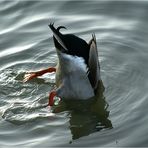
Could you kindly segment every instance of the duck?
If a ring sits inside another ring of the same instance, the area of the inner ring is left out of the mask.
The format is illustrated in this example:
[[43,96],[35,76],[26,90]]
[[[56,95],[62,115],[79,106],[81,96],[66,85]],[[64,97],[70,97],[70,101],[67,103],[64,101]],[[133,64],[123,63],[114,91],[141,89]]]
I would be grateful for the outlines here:
[[95,34],[92,34],[92,37],[88,43],[83,39],[73,34],[64,34],[59,31],[62,29],[66,29],[66,27],[62,26],[60,26],[56,28],[53,23],[51,23],[48,25],[51,30],[53,34],[53,40],[57,55],[58,59],[58,61],[56,67],[49,67],[49,68],[34,72],[27,72],[24,76],[24,80],[22,81],[26,82],[32,79],[47,73],[55,72],[55,81],[56,89],[51,90],[49,94],[49,101],[48,105],[53,107],[54,103],[54,98],[57,97],[61,99],[62,100],[86,100],[95,96],[98,87],[98,83],[101,79],[100,74],[100,67],[98,55],[97,45],[96,38]]

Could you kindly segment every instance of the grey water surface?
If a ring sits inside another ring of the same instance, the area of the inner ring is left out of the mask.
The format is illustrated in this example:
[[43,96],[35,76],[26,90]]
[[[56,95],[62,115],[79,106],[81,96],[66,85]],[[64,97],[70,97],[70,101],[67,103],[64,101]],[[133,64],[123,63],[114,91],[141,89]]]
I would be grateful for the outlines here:
[[[62,1],[23,1],[18,0],[12,1],[2,0],[0,3],[0,147],[27,147],[27,148],[60,146],[69,147],[121,147],[125,146],[132,147],[137,147],[148,146],[148,54],[148,1],[112,1],[108,0],[102,1],[72,1],[68,0]],[[49,22],[55,22],[55,26],[64,25],[68,30],[60,30],[64,33],[73,33],[89,42],[92,33],[96,34],[102,81],[97,95],[94,99],[83,102],[74,101],[68,102],[62,102],[52,108],[47,106],[49,93],[54,87],[54,73],[38,78],[23,84],[23,77],[26,71],[35,71],[46,68],[50,66],[55,66],[57,62],[57,57],[52,38],[52,33],[48,27]]]

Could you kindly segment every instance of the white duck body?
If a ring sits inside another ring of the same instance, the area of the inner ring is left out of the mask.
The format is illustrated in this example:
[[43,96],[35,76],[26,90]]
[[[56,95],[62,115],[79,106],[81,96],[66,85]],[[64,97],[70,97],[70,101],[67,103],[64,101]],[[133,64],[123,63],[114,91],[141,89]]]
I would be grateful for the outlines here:
[[91,85],[87,75],[88,71],[87,65],[85,63],[83,58],[81,57],[74,56],[65,54],[66,53],[58,52],[59,61],[57,66],[56,79],[56,85],[58,88],[56,92],[57,92],[57,96],[67,100],[70,99],[75,99],[82,100],[90,98],[94,96],[94,91]]

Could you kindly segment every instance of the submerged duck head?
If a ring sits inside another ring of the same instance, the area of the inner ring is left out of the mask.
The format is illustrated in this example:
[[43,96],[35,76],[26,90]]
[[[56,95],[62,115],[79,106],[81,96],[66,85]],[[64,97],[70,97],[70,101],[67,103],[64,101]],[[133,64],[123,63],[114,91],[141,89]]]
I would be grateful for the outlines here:
[[60,26],[56,28],[55,28],[53,23],[52,22],[49,26],[53,33],[53,38],[58,57],[59,61],[57,66],[56,77],[56,82],[57,88],[56,93],[58,97],[65,99],[73,98],[78,99],[87,99],[94,96],[95,95],[95,91],[98,85],[98,82],[100,78],[100,70],[98,58],[97,48],[95,35],[92,35],[92,39],[88,43],[84,40],[78,37],[73,34],[62,34],[59,30],[63,28],[67,29],[63,26]]

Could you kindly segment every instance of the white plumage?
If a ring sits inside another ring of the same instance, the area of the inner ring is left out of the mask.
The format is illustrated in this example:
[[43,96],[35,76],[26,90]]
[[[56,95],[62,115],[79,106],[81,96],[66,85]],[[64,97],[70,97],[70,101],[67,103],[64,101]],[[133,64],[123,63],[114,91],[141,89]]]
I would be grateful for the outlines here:
[[86,99],[90,98],[94,96],[94,91],[92,87],[88,78],[87,73],[88,69],[86,64],[85,63],[83,58],[81,57],[80,57],[69,55],[62,53],[58,53],[59,58],[59,62],[57,67],[56,78],[57,88],[58,86],[57,92],[57,96],[58,96],[64,99]]

